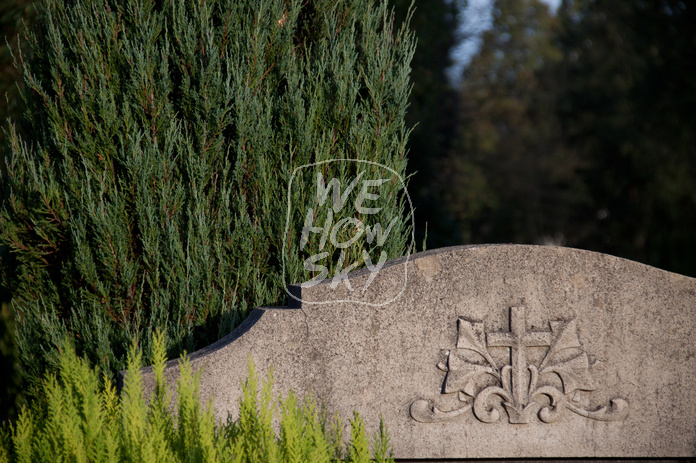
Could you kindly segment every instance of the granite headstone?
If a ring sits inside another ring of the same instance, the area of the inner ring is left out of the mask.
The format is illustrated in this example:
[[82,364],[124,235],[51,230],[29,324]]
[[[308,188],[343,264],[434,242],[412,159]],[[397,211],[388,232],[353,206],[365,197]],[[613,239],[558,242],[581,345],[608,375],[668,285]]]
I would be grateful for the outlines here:
[[[223,420],[237,413],[242,381],[246,378],[249,355],[262,376],[273,366],[276,392],[310,393],[330,411],[349,419],[355,409],[373,430],[382,416],[389,430],[396,459],[533,458],[655,458],[696,457],[696,280],[612,256],[568,248],[513,245],[447,247],[387,262],[376,275],[364,270],[351,273],[342,284],[332,286],[330,280],[310,287],[292,286],[291,307],[256,308],[242,325],[224,339],[189,356],[194,370],[202,368],[201,397],[205,402],[212,396],[216,415]],[[178,365],[171,361],[165,373],[171,383],[177,379]],[[150,371],[146,370],[145,385],[151,388],[154,382]]]

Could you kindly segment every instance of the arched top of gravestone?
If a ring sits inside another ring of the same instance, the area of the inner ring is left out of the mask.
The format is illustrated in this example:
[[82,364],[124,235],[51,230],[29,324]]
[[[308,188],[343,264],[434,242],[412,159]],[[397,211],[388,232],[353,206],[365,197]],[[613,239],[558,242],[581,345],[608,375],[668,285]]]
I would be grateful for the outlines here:
[[659,269],[630,260],[591,251],[564,247],[503,244],[478,245],[456,246],[431,250],[387,261],[378,271],[366,268],[351,272],[340,279],[328,277],[319,283],[308,287],[303,282],[289,286],[289,306],[293,308],[319,306],[328,306],[332,303],[353,303],[376,307],[384,306],[397,301],[408,289],[413,290],[422,286],[425,291],[435,283],[453,279],[469,278],[495,280],[502,274],[511,275],[517,273],[528,280],[533,275],[541,277],[545,275],[574,275],[578,278],[601,278],[602,273],[620,281],[652,276],[659,280],[670,274],[672,279],[694,280],[692,278]]

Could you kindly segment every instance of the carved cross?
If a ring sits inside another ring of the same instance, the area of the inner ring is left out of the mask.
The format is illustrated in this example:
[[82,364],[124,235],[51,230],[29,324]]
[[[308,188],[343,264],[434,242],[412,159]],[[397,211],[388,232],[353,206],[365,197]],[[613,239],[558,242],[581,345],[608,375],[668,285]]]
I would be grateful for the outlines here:
[[510,307],[510,332],[501,332],[487,333],[486,338],[489,347],[511,347],[512,393],[515,407],[524,407],[529,402],[529,389],[528,368],[526,352],[527,347],[550,347],[552,339],[552,332],[526,331],[525,307]]

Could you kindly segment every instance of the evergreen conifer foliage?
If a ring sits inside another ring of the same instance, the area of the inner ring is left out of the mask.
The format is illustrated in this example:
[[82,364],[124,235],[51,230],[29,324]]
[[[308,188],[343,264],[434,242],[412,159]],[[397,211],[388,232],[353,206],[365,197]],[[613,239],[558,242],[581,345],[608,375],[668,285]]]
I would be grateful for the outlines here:
[[[285,400],[272,394],[273,379],[271,373],[260,385],[253,362],[249,361],[249,374],[242,386],[243,394],[239,402],[240,414],[235,417],[228,415],[226,423],[216,422],[211,401],[205,407],[201,405],[199,394],[201,371],[194,373],[186,356],[179,361],[182,373],[177,383],[177,400],[170,410],[171,399],[164,375],[164,340],[160,332],[153,335],[153,369],[155,373],[155,390],[148,403],[143,388],[140,368],[142,355],[133,347],[128,354],[128,370],[119,396],[108,377],[100,378],[98,373],[66,343],[56,374],[47,375],[42,386],[43,400],[34,401],[31,406],[23,408],[16,423],[0,427],[0,462],[36,463],[64,461],[87,462],[188,462],[288,463],[299,462],[324,463],[339,461],[347,453],[347,461],[394,463],[387,429],[382,419],[369,447],[365,424],[356,412],[350,423],[351,441],[344,443],[340,437],[342,424],[338,417],[329,425],[324,409],[320,412],[314,400],[309,396],[300,402],[291,392]],[[280,424],[280,437],[274,429],[274,420]]]
[[[108,372],[124,368],[128,346],[136,342],[147,351],[155,328],[164,330],[169,356],[200,347],[228,333],[253,306],[284,302],[283,280],[296,283],[306,278],[299,244],[306,205],[317,193],[310,183],[294,189],[288,206],[287,185],[295,168],[329,159],[360,159],[386,165],[402,175],[405,171],[405,146],[408,133],[404,124],[414,40],[406,25],[396,31],[386,2],[334,0],[245,0],[193,1],[45,0],[29,41],[30,54],[16,57],[25,82],[26,122],[32,139],[21,139],[10,126],[12,149],[1,216],[2,242],[11,250],[11,261],[3,263],[5,281],[14,296],[20,354],[26,379],[40,379],[45,369],[57,365],[57,347],[65,334],[72,338],[77,350]],[[382,189],[381,213],[397,218],[387,250],[390,258],[404,254],[410,230],[405,217],[403,188],[389,184]],[[354,167],[316,167],[327,179],[333,176],[346,183],[358,173]],[[284,268],[280,254],[284,243],[288,253]]]

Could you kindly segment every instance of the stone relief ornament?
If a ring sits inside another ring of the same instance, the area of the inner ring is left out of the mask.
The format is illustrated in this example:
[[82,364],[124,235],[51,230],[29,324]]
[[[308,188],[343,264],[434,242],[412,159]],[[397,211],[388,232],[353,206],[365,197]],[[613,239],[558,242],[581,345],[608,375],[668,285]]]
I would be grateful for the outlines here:
[[[550,321],[550,331],[527,331],[524,306],[510,308],[510,331],[485,333],[483,323],[457,318],[458,337],[455,351],[447,351],[447,362],[438,364],[438,368],[446,372],[442,394],[458,393],[461,407],[446,411],[439,409],[432,400],[418,399],[411,404],[410,413],[414,420],[427,423],[449,420],[464,414],[470,409],[478,420],[485,423],[498,422],[505,411],[511,424],[529,423],[535,414],[542,422],[551,423],[559,420],[566,409],[587,418],[604,421],[619,421],[626,418],[628,411],[628,402],[622,398],[611,399],[608,406],[601,406],[595,409],[587,409],[573,399],[578,391],[594,391],[596,387],[589,370],[589,359],[579,340],[575,319]],[[506,348],[510,350],[510,364],[499,366],[489,352],[488,348]],[[538,366],[528,360],[528,348],[532,347],[549,348]]]

